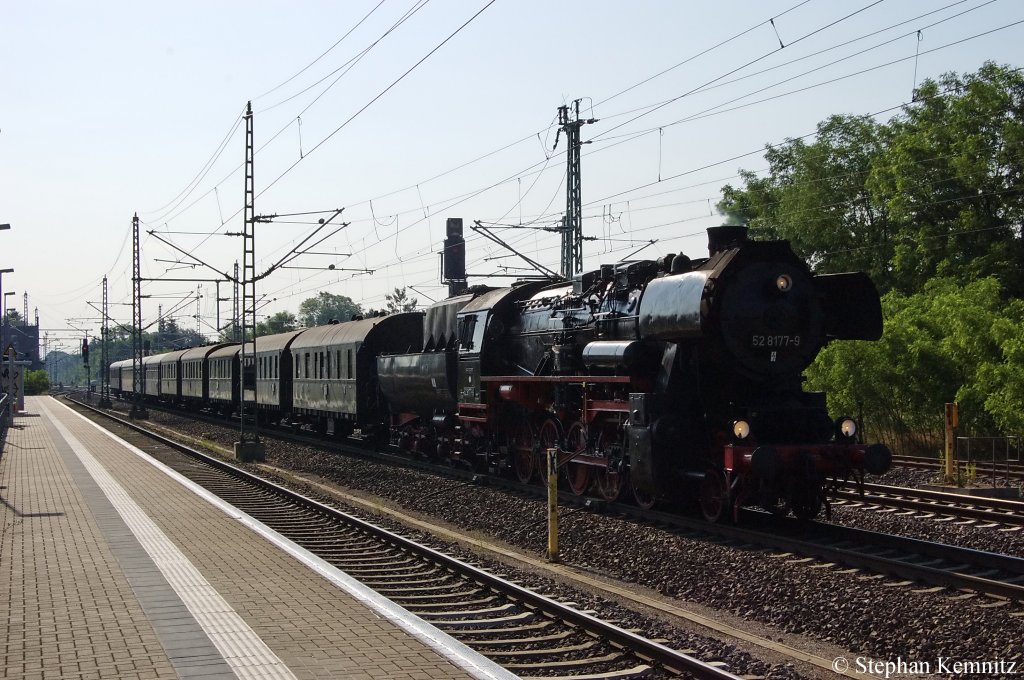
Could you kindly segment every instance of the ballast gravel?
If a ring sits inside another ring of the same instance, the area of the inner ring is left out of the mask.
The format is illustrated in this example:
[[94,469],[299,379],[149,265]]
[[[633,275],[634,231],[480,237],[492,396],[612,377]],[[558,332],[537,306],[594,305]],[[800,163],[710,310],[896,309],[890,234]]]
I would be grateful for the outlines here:
[[[1024,609],[1017,603],[1007,603],[945,589],[939,591],[919,585],[900,585],[884,577],[784,556],[763,549],[725,545],[706,538],[696,538],[621,518],[570,510],[560,518],[560,549],[563,562],[659,592],[669,598],[693,602],[767,625],[782,632],[804,635],[849,650],[851,664],[859,658],[885,662],[930,662],[935,669],[938,660],[1012,662],[1024,673]],[[507,543],[535,556],[546,551],[546,505],[539,500],[295,444],[266,439],[267,463],[296,472],[310,473],[343,487],[385,498],[408,512],[437,518],[467,533]],[[1024,553],[1024,536],[975,527],[932,523],[903,516],[835,507],[832,520],[866,528],[1019,555]],[[237,432],[161,413],[153,418],[168,427],[230,447]],[[768,667],[751,659],[743,671],[771,678],[800,677],[787,665]],[[687,648],[718,645],[711,656],[727,656],[733,652],[717,640],[693,641],[683,638],[675,643]],[[592,597],[585,605],[597,608],[605,601]],[[635,615],[619,610],[616,616],[624,621]],[[672,627],[659,633],[672,640]]]

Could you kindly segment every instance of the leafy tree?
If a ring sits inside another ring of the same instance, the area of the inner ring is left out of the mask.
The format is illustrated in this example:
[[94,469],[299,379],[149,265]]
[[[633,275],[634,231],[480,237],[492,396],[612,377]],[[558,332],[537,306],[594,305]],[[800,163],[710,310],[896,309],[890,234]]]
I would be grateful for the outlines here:
[[416,310],[418,302],[418,298],[408,298],[406,289],[405,287],[399,288],[396,287],[392,293],[386,294],[386,309],[387,313],[391,314],[399,312],[407,312]]
[[38,395],[46,393],[50,387],[49,376],[45,370],[37,370],[33,371],[27,371],[24,378],[24,389],[26,395]]
[[156,333],[143,333],[144,341],[149,340],[152,353],[156,353],[205,345],[207,341],[203,335],[193,329],[182,329],[174,318],[163,318],[158,325]]
[[274,314],[263,321],[258,322],[256,330],[259,337],[292,331],[296,329],[297,322],[296,317],[293,313],[286,311],[282,311]]
[[[868,117],[834,116],[819,125],[816,141],[809,144],[801,139],[789,140],[779,147],[769,147],[765,153],[771,170],[764,178],[748,172],[741,173],[747,188],[724,187],[720,208],[735,221],[748,223],[755,238],[784,238],[820,272],[865,271],[885,287],[891,250],[884,245],[890,242],[890,227],[884,206],[871,195],[866,182],[872,167],[883,149],[884,129]],[[875,244],[880,247],[863,248],[863,244]]]
[[870,176],[870,189],[899,224],[900,238],[892,260],[905,292],[917,289],[931,276],[951,276],[963,282],[991,275],[998,276],[1010,295],[1024,295],[1024,276],[1020,265],[1023,251],[1020,226],[1024,213],[1024,76],[1019,71],[986,63],[977,73],[961,76],[952,73],[923,83],[916,93],[917,102],[906,108],[904,116],[891,122],[887,148]]
[[241,336],[241,328],[237,327],[238,334],[236,337],[236,325],[234,321],[229,321],[222,329],[218,336],[218,341],[230,343],[237,342],[239,337]]
[[307,327],[327,324],[332,320],[347,321],[362,313],[361,307],[346,296],[332,294],[322,290],[316,297],[307,299],[300,304],[298,318],[302,325]]
[[743,170],[743,187],[724,186],[720,208],[730,221],[749,223],[754,237],[785,238],[821,272],[865,270],[882,290],[897,289],[908,295],[919,291],[932,276],[952,277],[964,284],[988,276],[998,276],[1005,293],[1015,298],[1024,295],[1024,243],[1020,226],[1024,218],[1024,74],[989,63],[973,75],[948,74],[936,81],[926,80],[901,115],[882,125],[864,117],[834,116],[820,124],[815,141],[791,140],[765,151],[770,170],[764,177]]
[[1024,422],[1024,301],[1003,302],[997,279],[988,278],[963,286],[951,279],[932,279],[922,292],[907,297],[893,290],[884,297],[885,332],[879,343],[839,342],[827,346],[807,372],[809,388],[827,390],[832,413],[856,414],[863,411],[871,439],[883,439],[900,452],[934,452],[943,438],[943,403],[955,401],[960,404],[962,428],[967,432],[991,434],[1000,431],[1010,434],[1020,433]]

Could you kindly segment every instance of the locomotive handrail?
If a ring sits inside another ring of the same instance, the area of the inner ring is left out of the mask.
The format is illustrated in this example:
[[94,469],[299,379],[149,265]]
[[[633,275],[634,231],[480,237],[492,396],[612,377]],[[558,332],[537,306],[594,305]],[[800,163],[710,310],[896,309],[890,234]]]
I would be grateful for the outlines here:
[[601,382],[612,383],[629,383],[634,379],[629,376],[571,375],[535,375],[533,376],[480,376],[480,382],[538,382],[597,383]]

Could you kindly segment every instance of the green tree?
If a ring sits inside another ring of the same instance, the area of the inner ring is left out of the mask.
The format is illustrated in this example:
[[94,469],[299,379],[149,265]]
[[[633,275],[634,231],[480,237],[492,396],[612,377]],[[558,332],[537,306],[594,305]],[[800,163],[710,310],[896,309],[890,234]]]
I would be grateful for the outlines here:
[[205,345],[207,341],[203,335],[194,329],[187,329],[180,327],[175,319],[169,317],[160,320],[155,333],[143,333],[144,340],[149,340],[152,353],[156,353]]
[[887,148],[872,171],[869,187],[899,225],[900,238],[892,262],[903,291],[917,290],[931,276],[952,276],[963,283],[995,274],[1012,296],[1024,296],[1024,275],[1021,270],[1022,244],[1020,225],[1024,215],[1024,76],[1018,70],[987,63],[976,73],[962,76],[950,73],[936,80],[926,80],[916,92],[916,102],[905,108],[904,115],[890,123]]
[[866,183],[873,164],[883,149],[884,129],[868,117],[834,116],[819,124],[815,142],[809,144],[801,139],[788,140],[781,146],[767,148],[766,155],[770,170],[763,178],[749,172],[741,173],[746,186],[743,190],[726,185],[719,208],[734,221],[749,224],[754,238],[780,238],[789,240],[797,252],[822,273],[856,270],[865,271],[879,284],[888,278],[889,249],[885,247],[862,248],[864,244],[884,245],[889,242],[889,225],[884,207],[871,196]]
[[[224,325],[218,336],[219,342],[225,342],[230,343],[237,342],[236,333],[236,325],[234,321],[230,321],[225,325]],[[238,331],[240,337],[241,330],[239,326]]]
[[50,388],[49,376],[45,370],[39,370],[31,371],[26,372],[24,379],[24,389],[26,395],[38,395],[46,393]]
[[407,312],[416,310],[418,302],[418,298],[408,298],[406,289],[405,287],[399,288],[396,287],[392,293],[386,294],[386,309],[387,313],[391,314],[399,312]]
[[308,327],[326,324],[333,320],[342,321],[347,321],[362,313],[360,306],[346,296],[332,294],[322,290],[316,297],[307,299],[300,304],[298,318],[301,325]]
[[943,403],[955,401],[960,404],[962,429],[972,434],[1019,434],[1024,423],[1024,317],[1024,301],[1003,302],[998,281],[991,277],[963,286],[953,279],[934,279],[919,293],[907,297],[893,290],[882,298],[886,329],[880,342],[836,342],[826,347],[806,373],[808,388],[827,390],[832,413],[856,414],[863,411],[870,437],[887,441],[896,451],[914,453],[935,452],[941,441]]
[[297,322],[296,317],[293,313],[286,311],[282,311],[274,314],[263,321],[257,322],[257,336],[259,337],[287,332],[295,330]]
[[742,170],[743,187],[725,186],[719,208],[730,221],[748,223],[754,237],[784,238],[820,272],[859,270],[867,272],[883,292],[892,288],[910,294],[919,291],[932,276],[951,277],[963,284],[989,276],[998,276],[1006,294],[1014,298],[1024,296],[1024,242],[1020,226],[1024,219],[1024,74],[989,63],[971,75],[948,74],[936,81],[926,80],[917,92],[917,99],[890,122],[881,124],[864,117],[834,116],[820,124],[814,141],[791,140],[765,151],[770,170],[764,176]]

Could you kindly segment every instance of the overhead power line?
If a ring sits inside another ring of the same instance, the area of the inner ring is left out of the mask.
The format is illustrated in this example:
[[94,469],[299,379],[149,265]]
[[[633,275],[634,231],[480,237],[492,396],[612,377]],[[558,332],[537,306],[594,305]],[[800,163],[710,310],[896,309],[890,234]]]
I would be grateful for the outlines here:
[[308,157],[375,103],[463,30],[493,4],[497,0],[490,0],[485,5],[408,69],[330,133],[316,144],[301,158],[296,161],[261,190],[257,195],[257,198],[267,191],[288,174],[300,163]]
[[252,99],[256,101],[276,91],[291,82],[317,63],[324,57],[336,48],[384,4],[385,0],[381,0],[375,6],[333,44],[308,64],[293,75],[282,82],[263,93]]

